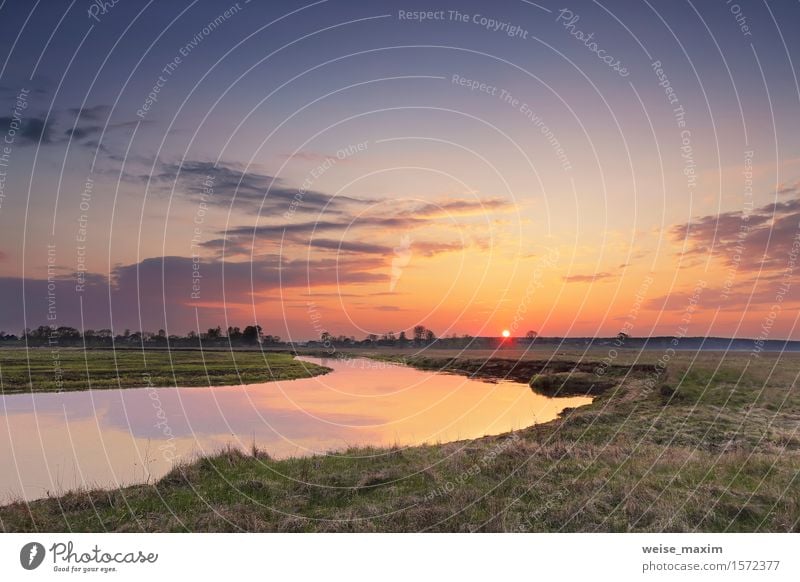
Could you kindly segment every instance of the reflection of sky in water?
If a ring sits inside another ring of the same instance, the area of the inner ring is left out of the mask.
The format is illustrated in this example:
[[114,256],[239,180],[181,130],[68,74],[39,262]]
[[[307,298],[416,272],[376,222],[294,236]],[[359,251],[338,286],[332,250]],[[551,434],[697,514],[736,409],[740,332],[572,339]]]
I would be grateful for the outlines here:
[[80,485],[115,486],[158,477],[168,471],[175,459],[212,453],[227,444],[249,447],[254,441],[273,456],[307,455],[355,445],[402,445],[459,440],[499,433],[554,419],[563,408],[589,403],[589,398],[552,399],[532,393],[525,385],[508,382],[489,384],[454,375],[432,373],[365,360],[338,361],[326,360],[323,364],[335,369],[331,374],[309,379],[234,387],[103,390],[65,393],[11,395],[0,398],[0,464],[4,469],[0,478],[0,500],[10,492],[29,498]]

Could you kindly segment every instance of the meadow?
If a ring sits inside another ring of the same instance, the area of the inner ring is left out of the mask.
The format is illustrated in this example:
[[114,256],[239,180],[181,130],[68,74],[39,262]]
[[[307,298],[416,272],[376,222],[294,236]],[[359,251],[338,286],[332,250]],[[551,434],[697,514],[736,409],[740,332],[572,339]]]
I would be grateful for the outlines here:
[[[590,405],[566,411],[559,420],[507,434],[468,441],[404,448],[353,448],[321,456],[276,460],[255,446],[249,451],[227,449],[214,456],[179,465],[158,482],[112,490],[77,491],[29,503],[19,502],[0,508],[0,529],[7,531],[267,531],[290,532],[349,531],[547,532],[564,531],[739,531],[800,532],[800,397],[796,385],[800,369],[800,355],[764,353],[756,359],[745,352],[675,352],[666,363],[663,352],[620,351],[602,377],[614,380]],[[424,368],[486,377],[524,377],[533,369],[538,377],[564,373],[562,364],[550,369],[541,362],[561,362],[586,376],[609,361],[604,350],[561,352],[549,349],[544,351],[387,353],[357,353],[383,359],[398,360]],[[493,371],[481,371],[480,361]]]
[[0,392],[7,394],[26,392],[46,392],[141,387],[232,385],[304,378],[327,372],[325,368],[296,361],[291,354],[256,350],[179,350],[95,349],[61,348],[57,349],[39,348],[26,349],[7,348],[0,350]]

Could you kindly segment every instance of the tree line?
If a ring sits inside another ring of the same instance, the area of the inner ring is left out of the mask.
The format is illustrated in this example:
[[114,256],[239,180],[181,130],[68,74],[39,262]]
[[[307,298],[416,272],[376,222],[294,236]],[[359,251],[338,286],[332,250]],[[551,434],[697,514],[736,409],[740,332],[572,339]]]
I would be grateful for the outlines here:
[[[244,346],[289,346],[278,335],[266,334],[260,325],[255,324],[243,327],[209,328],[204,332],[190,331],[183,335],[169,334],[162,328],[156,332],[123,330],[120,334],[108,329],[89,329],[82,331],[73,327],[42,325],[32,329],[26,328],[18,335],[0,331],[0,345],[109,347],[116,346],[176,347],[221,346],[235,345]],[[443,347],[460,347],[490,343],[493,338],[477,338],[469,335],[438,337],[434,331],[422,325],[416,325],[408,333],[404,330],[398,332],[388,331],[383,334],[369,334],[360,341],[353,336],[337,335],[324,331],[319,334],[319,338],[304,342],[292,342],[310,347],[333,346],[345,347],[350,346],[387,346],[402,347],[439,345]],[[524,338],[529,341],[535,339],[536,333],[530,330]]]
[[66,346],[108,347],[116,345],[180,346],[219,345],[272,345],[281,343],[281,338],[275,335],[265,334],[260,325],[249,325],[243,328],[237,327],[229,327],[225,331],[219,326],[200,333],[192,329],[184,335],[168,334],[161,328],[157,332],[143,331],[132,331],[128,329],[116,334],[111,329],[88,329],[83,331],[67,326],[51,326],[43,325],[32,329],[25,328],[20,335],[10,334],[0,330],[0,342],[7,344],[19,344],[35,346],[57,345]]

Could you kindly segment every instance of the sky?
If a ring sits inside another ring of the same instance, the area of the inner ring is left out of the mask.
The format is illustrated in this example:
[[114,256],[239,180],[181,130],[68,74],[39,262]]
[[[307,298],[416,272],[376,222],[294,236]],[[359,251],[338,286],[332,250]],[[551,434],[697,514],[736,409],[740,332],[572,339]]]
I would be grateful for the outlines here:
[[529,329],[548,336],[665,335],[800,338],[796,324],[800,297],[795,270],[800,232],[800,95],[795,65],[800,61],[800,41],[794,31],[800,9],[796,2],[718,1],[569,2],[368,2],[325,0],[314,2],[4,0],[0,9],[0,329],[12,333],[40,325],[184,332],[256,323],[282,339],[305,340],[326,332],[362,337],[426,325],[440,335],[524,335]]

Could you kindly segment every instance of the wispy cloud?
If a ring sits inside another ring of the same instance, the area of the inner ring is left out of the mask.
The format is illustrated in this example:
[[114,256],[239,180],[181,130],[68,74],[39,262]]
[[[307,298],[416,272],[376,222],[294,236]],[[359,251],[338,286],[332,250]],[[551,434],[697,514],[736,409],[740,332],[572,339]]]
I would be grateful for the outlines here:
[[424,218],[440,218],[485,215],[490,213],[512,211],[517,207],[507,199],[496,197],[482,199],[478,198],[472,199],[445,199],[441,201],[416,205],[401,212],[400,215]]
[[614,278],[618,275],[608,272],[600,272],[592,274],[580,274],[565,276],[561,278],[568,283],[578,283],[595,282]]
[[776,190],[777,194],[783,196],[800,196],[800,180],[790,183],[780,184]]
[[317,214],[323,211],[327,214],[337,215],[343,213],[345,207],[364,203],[368,201],[345,196],[333,196],[322,192],[291,186],[282,179],[251,169],[246,170],[241,166],[232,163],[190,160],[182,163],[162,163],[155,175],[142,175],[140,179],[163,185],[167,191],[172,191],[173,185],[177,194],[195,197],[208,193],[210,184],[211,195],[206,197],[208,203],[226,206],[234,205],[244,210],[260,212],[264,216],[283,216],[291,207],[293,212]]

